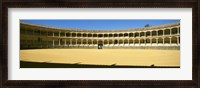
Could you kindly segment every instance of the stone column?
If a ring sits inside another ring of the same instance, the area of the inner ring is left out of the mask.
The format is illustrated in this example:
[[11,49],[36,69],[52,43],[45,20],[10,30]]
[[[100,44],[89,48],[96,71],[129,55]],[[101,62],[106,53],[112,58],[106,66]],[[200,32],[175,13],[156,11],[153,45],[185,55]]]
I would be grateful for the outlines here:
[[144,43],[146,46],[146,39],[144,39]]
[[59,32],[59,38],[60,36],[60,30]]
[[152,45],[152,38],[150,38],[150,45]]
[[118,38],[118,42],[117,45],[119,46],[120,45],[119,40]]
[[138,39],[139,41],[139,47],[140,45],[140,39]]
[[114,40],[112,40],[113,45],[114,47]]
[[156,31],[156,35],[158,36],[158,31]]
[[70,45],[72,45],[72,39],[70,39]]
[[83,33],[82,32],[80,37],[83,37]]
[[129,40],[131,39],[128,39],[128,45],[130,45],[130,44]]
[[179,37],[177,37],[177,44],[179,44]]
[[58,44],[60,47],[60,39],[58,39]]
[[87,45],[89,45],[89,39],[87,39]]
[[172,33],[171,32],[171,28],[170,31],[170,36]]
[[144,36],[146,37],[146,32],[144,32]]
[[65,40],[65,44],[64,44],[66,47],[66,38]]
[[79,39],[76,39],[76,46],[77,44],[77,40]]
[[54,36],[54,30],[53,32],[53,38]]
[[156,38],[156,44],[158,44],[158,38]]
[[54,47],[54,38],[53,40],[53,49]]
[[165,33],[163,29],[163,37]]
[[170,38],[170,46],[171,44],[171,36]]
[[152,31],[150,31],[150,35],[152,38]]
[[164,43],[164,37],[163,39],[163,45]]
[[97,42],[97,46],[99,42],[99,41],[98,39]]
[[140,38],[140,34],[139,32],[139,36]]
[[125,39],[123,39],[123,47],[125,44]]

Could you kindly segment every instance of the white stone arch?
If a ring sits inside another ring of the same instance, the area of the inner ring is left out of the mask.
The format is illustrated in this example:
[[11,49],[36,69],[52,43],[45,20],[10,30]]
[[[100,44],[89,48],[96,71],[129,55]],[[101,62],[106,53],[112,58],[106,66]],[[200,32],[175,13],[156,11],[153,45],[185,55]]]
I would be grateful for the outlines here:
[[135,36],[133,37],[140,37],[140,33],[139,32],[135,32]]
[[133,44],[134,42],[134,40],[133,39],[129,39],[129,44]]
[[129,37],[129,34],[128,33],[124,33],[124,37]]
[[109,41],[109,44],[113,44],[113,40],[111,39],[107,40]]
[[170,44],[170,37],[165,37],[164,40],[164,44]]
[[95,33],[93,33],[93,37],[97,37],[99,36]]
[[81,41],[81,39],[77,39],[77,43],[79,46],[82,42]]
[[177,37],[173,36],[172,38],[171,36],[171,43],[173,44],[177,44]]
[[152,36],[157,36],[157,31],[154,30],[150,33],[152,33]]
[[151,36],[151,31],[146,31],[146,35],[147,37]]
[[158,39],[158,44],[163,44],[163,39],[164,38],[160,37]]
[[145,39],[141,38],[143,39],[140,39],[140,44],[145,44]]
[[83,37],[87,37],[87,33],[83,33],[82,36]]
[[107,35],[110,37],[113,37],[113,34],[111,33]]
[[149,38],[147,38],[146,41],[147,44],[151,43],[151,39]]
[[93,37],[92,33],[88,33],[88,37]]
[[76,43],[76,39],[72,39],[72,45],[75,45]]
[[108,44],[108,40],[106,40],[108,39],[104,40],[104,44]]
[[97,40],[95,38],[93,41],[93,44],[97,44]]
[[143,31],[141,32],[140,33],[140,37],[144,37],[145,36],[145,32]]
[[116,39],[114,39],[114,44],[118,44],[119,41]]
[[88,45],[93,44],[92,39],[88,39],[88,44],[90,44]]
[[135,39],[134,42],[135,44],[139,44],[140,40],[139,39]]
[[173,27],[171,30],[171,34],[178,34],[178,28],[177,27]]
[[130,34],[129,32],[129,37],[134,37],[132,31]]
[[81,33],[77,33],[77,37],[82,37],[82,34]]
[[106,33],[105,32],[104,37],[108,37],[108,34]]
[[104,43],[103,40],[99,39],[101,40],[98,40],[98,44],[103,44]]
[[103,36],[104,35],[100,33],[99,35],[98,33],[98,37],[102,38]]
[[158,30],[158,36],[163,36],[163,30]]
[[157,39],[156,38],[152,38],[151,40],[153,45],[155,43],[156,44],[157,43]]
[[119,37],[124,37],[124,34],[123,33],[119,33]]
[[82,42],[82,44],[87,44],[87,39],[83,39]]
[[119,37],[119,34],[115,33],[114,32],[114,37]]
[[124,39],[124,44],[128,44],[129,43],[128,39]]
[[76,37],[76,33],[73,32],[72,35],[72,37]]
[[164,29],[164,35],[170,35],[171,33],[170,34],[171,29]]
[[119,44],[123,44],[123,40],[121,38],[119,41]]

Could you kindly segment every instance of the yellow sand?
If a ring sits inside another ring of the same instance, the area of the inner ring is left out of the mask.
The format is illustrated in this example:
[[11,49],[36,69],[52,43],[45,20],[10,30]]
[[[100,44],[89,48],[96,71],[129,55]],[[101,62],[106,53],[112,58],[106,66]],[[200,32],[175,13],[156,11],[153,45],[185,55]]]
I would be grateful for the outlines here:
[[35,49],[31,50],[20,50],[20,60],[23,61],[41,62],[54,63],[67,63],[72,64],[76,63],[83,64],[110,65],[114,64],[119,65],[134,65],[145,66],[149,66],[153,64],[156,66],[180,66],[180,51],[178,50],[154,50],[146,49],[148,50],[142,49],[100,49],[102,50],[94,49]]

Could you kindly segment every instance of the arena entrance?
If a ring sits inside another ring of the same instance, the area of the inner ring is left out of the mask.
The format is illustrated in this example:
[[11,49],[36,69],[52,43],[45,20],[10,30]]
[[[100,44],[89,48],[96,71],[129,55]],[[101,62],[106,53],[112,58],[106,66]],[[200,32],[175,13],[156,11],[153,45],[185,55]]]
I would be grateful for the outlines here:
[[101,41],[98,41],[98,49],[103,49],[103,41],[99,40]]
[[102,49],[103,48],[103,44],[98,44],[98,49]]

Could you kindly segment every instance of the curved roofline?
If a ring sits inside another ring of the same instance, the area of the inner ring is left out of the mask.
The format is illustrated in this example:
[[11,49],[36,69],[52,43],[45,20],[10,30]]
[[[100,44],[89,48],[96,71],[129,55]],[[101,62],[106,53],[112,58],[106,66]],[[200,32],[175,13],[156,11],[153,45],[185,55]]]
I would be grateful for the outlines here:
[[180,22],[179,22],[168,24],[156,26],[147,27],[141,28],[128,29],[120,30],[113,30],[115,29],[111,30],[88,30],[74,29],[69,28],[71,29],[63,28],[61,28],[49,26],[38,25],[36,24],[31,24],[23,22],[20,22],[20,24],[31,25],[32,26],[41,27],[53,29],[64,30],[71,31],[75,31],[79,32],[77,31],[88,32],[116,32],[131,31],[145,30],[156,29],[161,28],[174,26],[179,25],[180,25]]

